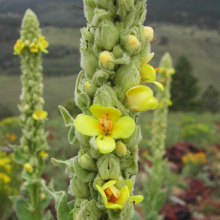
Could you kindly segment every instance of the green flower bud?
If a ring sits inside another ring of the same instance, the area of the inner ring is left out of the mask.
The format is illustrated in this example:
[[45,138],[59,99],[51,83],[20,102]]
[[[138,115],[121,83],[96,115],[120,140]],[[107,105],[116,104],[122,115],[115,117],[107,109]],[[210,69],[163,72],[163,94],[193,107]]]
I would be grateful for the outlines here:
[[88,198],[90,195],[89,187],[88,184],[81,181],[75,176],[74,175],[71,179],[70,184],[70,193],[78,198]]
[[143,32],[145,39],[149,42],[153,39],[154,33],[153,29],[151,27],[147,26],[144,27],[144,32]]
[[[95,9],[95,14],[97,22],[96,25],[99,27],[96,29],[95,36],[95,42],[94,42],[97,47],[101,49],[111,51],[116,44],[118,44],[119,40],[119,33],[117,28],[111,20],[108,12],[102,9]],[[101,19],[100,20],[100,21],[97,20]]]
[[79,158],[79,160],[80,166],[84,169],[91,171],[96,171],[97,169],[96,165],[94,161],[88,153],[84,154]]
[[85,81],[84,86],[83,84],[84,90],[88,95],[92,97],[92,95],[93,97],[95,93],[97,88],[96,87],[93,83],[89,81]]
[[96,220],[100,219],[101,215],[102,217],[102,211],[96,206],[96,202],[95,200],[91,200],[89,201],[87,200],[85,201],[81,204],[80,209],[77,215],[76,219],[79,220]]
[[116,181],[119,177],[120,173],[120,164],[119,160],[115,155],[111,154],[109,155],[105,155],[98,159],[97,164],[98,170],[100,175],[103,180],[115,179]]

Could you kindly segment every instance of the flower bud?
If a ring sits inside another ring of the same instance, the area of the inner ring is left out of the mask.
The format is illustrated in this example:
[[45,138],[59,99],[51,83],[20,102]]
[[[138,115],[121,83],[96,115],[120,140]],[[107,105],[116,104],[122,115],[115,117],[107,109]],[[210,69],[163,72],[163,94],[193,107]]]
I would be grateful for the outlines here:
[[108,155],[110,154],[106,155],[105,155],[98,159],[97,164],[97,165],[99,172],[100,175],[103,180],[115,179],[116,181],[119,177],[120,173],[120,163],[118,159],[115,155],[112,154]]
[[84,91],[90,96],[94,96],[94,95],[96,91],[96,86],[92,83],[90,81],[86,81],[84,84]]
[[119,141],[117,141],[116,144],[116,155],[120,157],[122,157],[126,155],[127,154],[127,150],[126,146],[123,142]]
[[85,154],[83,154],[79,159],[79,163],[82,168],[90,171],[96,171],[97,169],[96,164],[89,154],[87,153]]
[[99,58],[100,66],[105,69],[109,70],[113,70],[115,66],[111,61],[115,60],[114,59],[113,55],[109,52],[107,51],[103,51],[105,52],[100,53]]
[[125,46],[127,51],[131,53],[132,54],[136,53],[140,47],[140,43],[138,39],[133,35],[129,35],[127,39],[126,46]]
[[69,187],[71,194],[72,194],[78,198],[88,198],[90,194],[88,184],[81,181],[75,176],[73,176],[70,181],[70,189]]
[[27,172],[32,173],[33,172],[33,168],[31,164],[29,163],[25,163],[24,166],[24,168]]
[[153,92],[149,87],[143,86],[137,86],[128,90],[126,93],[128,104],[129,107],[135,111],[140,111],[153,110],[153,109],[157,108],[158,104],[157,100],[153,96]]
[[144,37],[149,43],[153,38],[154,34],[154,30],[150,27],[149,26],[145,26],[144,29],[144,33],[143,31]]

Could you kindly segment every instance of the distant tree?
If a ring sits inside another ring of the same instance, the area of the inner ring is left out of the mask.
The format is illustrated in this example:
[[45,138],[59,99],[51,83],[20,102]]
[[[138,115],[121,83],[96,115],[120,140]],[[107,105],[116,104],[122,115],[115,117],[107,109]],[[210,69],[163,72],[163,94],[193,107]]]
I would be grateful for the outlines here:
[[204,92],[202,96],[201,101],[203,108],[204,111],[209,111],[215,113],[219,111],[220,105],[220,94],[217,90],[213,85],[209,85],[205,91]]
[[175,68],[176,72],[173,77],[173,80],[171,88],[171,93],[172,101],[173,105],[171,106],[171,110],[178,111],[194,111],[198,107],[198,103],[196,100],[199,90],[197,79],[195,77],[192,73],[192,66],[190,62],[186,56],[181,56],[178,60]]

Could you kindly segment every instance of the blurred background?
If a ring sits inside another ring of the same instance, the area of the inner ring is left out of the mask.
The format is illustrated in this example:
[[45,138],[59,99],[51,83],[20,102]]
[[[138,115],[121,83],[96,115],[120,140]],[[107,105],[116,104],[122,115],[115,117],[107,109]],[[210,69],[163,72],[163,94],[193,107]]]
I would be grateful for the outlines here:
[[[168,51],[172,57],[176,73],[173,77],[173,82],[171,91],[173,104],[170,108],[166,145],[169,162],[174,168],[174,177],[170,181],[170,190],[188,204],[182,207],[173,206],[167,203],[163,209],[164,219],[171,220],[197,219],[210,220],[220,219],[220,193],[218,188],[220,172],[220,115],[219,111],[220,101],[220,0],[149,0],[147,7],[148,11],[145,25],[153,27],[155,32],[154,40],[160,39],[151,44],[155,56],[151,63],[155,67],[159,66],[159,62],[163,54]],[[49,113],[49,119],[45,127],[49,132],[48,140],[50,145],[49,152],[50,157],[56,157],[60,159],[68,159],[77,153],[78,145],[71,146],[67,140],[67,130],[58,111],[57,106],[61,104],[67,108],[73,116],[80,112],[73,102],[75,80],[80,68],[80,55],[79,51],[80,37],[80,28],[86,26],[86,21],[84,17],[82,1],[66,0],[0,0],[0,144],[1,148],[0,155],[0,179],[4,173],[11,179],[0,186],[0,214],[0,220],[9,219],[12,210],[7,196],[16,194],[20,181],[19,177],[15,177],[14,173],[18,173],[20,169],[13,161],[13,155],[9,153],[8,145],[18,143],[21,133],[18,123],[18,104],[21,91],[20,70],[20,58],[13,55],[13,45],[19,37],[19,32],[22,18],[26,9],[30,8],[37,14],[43,34],[50,43],[48,55],[44,55],[44,90],[45,108]],[[204,170],[197,171],[205,174],[204,180],[190,179],[185,187],[178,185],[183,165],[181,158],[185,154],[192,151],[197,152],[205,152],[207,159]],[[48,158],[44,178],[54,178],[56,189],[60,190],[67,187],[68,179],[61,168],[54,167]],[[149,144],[151,125],[152,112],[144,112],[142,116],[142,125],[143,139],[140,146],[145,153]],[[1,162],[7,158],[3,164],[9,164],[8,168],[2,166]],[[213,203],[213,195],[218,199]],[[173,212],[173,217],[166,214]],[[7,192],[2,188],[8,186]]]

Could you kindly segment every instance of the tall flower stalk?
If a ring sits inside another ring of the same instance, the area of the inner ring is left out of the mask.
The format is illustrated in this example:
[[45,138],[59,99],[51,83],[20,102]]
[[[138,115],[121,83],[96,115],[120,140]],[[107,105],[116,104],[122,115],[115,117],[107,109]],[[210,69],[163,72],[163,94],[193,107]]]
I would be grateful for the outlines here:
[[146,15],[146,0],[84,0],[85,15],[88,23],[86,28],[81,29],[82,36],[80,49],[82,70],[78,76],[75,89],[75,102],[83,112],[74,119],[63,106],[59,106],[66,125],[70,127],[69,134],[69,140],[71,144],[77,141],[81,147],[77,156],[65,161],[52,159],[52,163],[66,165],[70,178],[69,193],[75,197],[74,201],[68,203],[66,192],[51,192],[55,199],[58,219],[96,220],[118,219],[125,220],[131,219],[133,212],[133,205],[143,200],[143,195],[133,196],[133,188],[135,181],[135,176],[138,172],[138,144],[142,138],[138,120],[139,112],[156,108],[158,104],[151,89],[143,84],[152,83],[162,89],[162,85],[156,81],[156,70],[148,64],[154,54],[150,52],[150,42],[153,37],[153,28],[142,26]]
[[165,152],[165,144],[167,129],[167,125],[168,107],[172,104],[171,99],[170,91],[171,81],[172,80],[171,76],[175,72],[173,68],[172,61],[170,54],[166,53],[162,58],[160,63],[160,67],[158,73],[158,78],[160,82],[164,85],[164,92],[158,91],[156,96],[159,102],[159,106],[157,110],[154,111],[153,124],[151,135],[150,153],[146,158],[151,161],[153,165],[150,167],[145,166],[147,172],[149,177],[148,181],[146,185],[146,191],[144,205],[144,209],[146,213],[145,219],[150,220],[158,220],[163,218],[158,214],[165,200],[166,196],[166,192],[165,183],[168,172],[167,162],[164,158]]
[[20,97],[21,103],[19,106],[20,113],[20,123],[22,130],[22,136],[20,140],[20,146],[15,146],[15,158],[18,163],[22,164],[24,168],[22,174],[23,184],[21,190],[21,194],[17,199],[16,205],[15,207],[17,216],[22,220],[39,220],[43,219],[43,211],[47,206],[50,200],[50,196],[45,194],[41,185],[41,176],[44,166],[44,160],[47,155],[46,151],[47,145],[46,134],[44,130],[44,122],[47,117],[47,112],[43,110],[44,99],[42,97],[43,88],[42,79],[42,61],[41,54],[42,52],[47,53],[48,43],[41,34],[37,17],[29,8],[26,12],[22,22],[21,33],[20,31],[21,36],[14,46],[14,54],[19,55],[21,59],[22,81],[22,93]]

